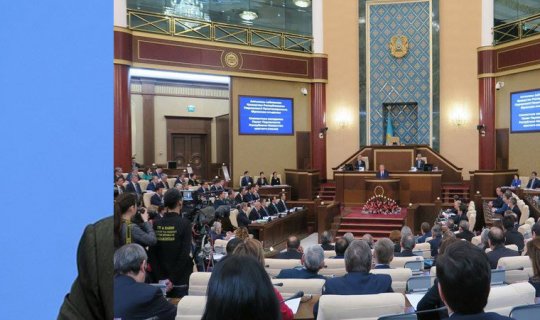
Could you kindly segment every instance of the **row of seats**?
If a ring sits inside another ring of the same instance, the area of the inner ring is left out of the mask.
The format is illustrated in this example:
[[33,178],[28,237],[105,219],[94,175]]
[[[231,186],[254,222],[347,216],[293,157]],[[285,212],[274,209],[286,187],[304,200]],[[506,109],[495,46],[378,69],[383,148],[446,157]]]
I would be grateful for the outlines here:
[[[383,316],[403,313],[405,309],[405,295],[397,293],[385,293],[369,295],[350,295],[345,299],[339,295],[322,295],[319,300],[318,320],[353,319],[361,320],[376,319]],[[488,302],[485,308],[485,312],[496,312],[507,317],[515,306],[535,304],[535,288],[527,282],[502,286],[492,287],[488,298]],[[317,295],[321,293],[324,280],[316,279],[301,279],[290,280],[291,286],[286,286],[287,280],[274,279],[273,282],[285,298],[292,296],[296,292],[302,290],[307,295]],[[206,304],[206,296],[202,295],[197,296],[191,294],[182,298],[178,305],[176,320],[192,320],[201,318]],[[281,289],[285,287],[287,290]]]

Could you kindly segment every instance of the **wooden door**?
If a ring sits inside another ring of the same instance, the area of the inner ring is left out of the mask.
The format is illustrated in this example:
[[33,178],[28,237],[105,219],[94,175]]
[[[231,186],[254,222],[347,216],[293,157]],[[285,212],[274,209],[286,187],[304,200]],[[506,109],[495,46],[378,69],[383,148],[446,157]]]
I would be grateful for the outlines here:
[[509,128],[503,129],[496,129],[496,170],[507,170],[509,165]]
[[207,135],[201,134],[171,134],[171,140],[172,160],[177,162],[177,167],[187,167],[188,163],[192,167],[194,172],[200,176],[207,177],[208,161],[206,149],[207,145]]
[[296,134],[296,139],[297,161],[297,169],[311,169],[311,161],[312,157],[311,152],[311,132],[307,132],[297,131]]

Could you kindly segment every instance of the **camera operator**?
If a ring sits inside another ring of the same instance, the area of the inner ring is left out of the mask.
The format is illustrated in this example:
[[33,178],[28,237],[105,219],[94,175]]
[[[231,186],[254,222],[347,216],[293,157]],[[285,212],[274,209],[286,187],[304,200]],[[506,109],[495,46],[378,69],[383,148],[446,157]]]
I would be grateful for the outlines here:
[[136,243],[144,247],[154,245],[157,241],[156,236],[151,224],[148,222],[149,216],[145,208],[137,208],[137,198],[136,194],[129,193],[125,193],[119,195],[115,200],[114,208],[115,238],[115,247],[125,245],[123,244]]

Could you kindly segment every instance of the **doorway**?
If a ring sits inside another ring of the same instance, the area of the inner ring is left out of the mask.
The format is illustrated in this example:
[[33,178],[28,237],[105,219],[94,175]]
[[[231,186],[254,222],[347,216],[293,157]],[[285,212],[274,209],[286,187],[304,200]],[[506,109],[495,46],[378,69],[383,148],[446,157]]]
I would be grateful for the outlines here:
[[209,160],[206,150],[208,143],[208,136],[205,134],[171,134],[171,151],[172,161],[177,161],[177,167],[182,168],[188,167],[188,165],[192,167],[194,173],[203,177],[207,177],[207,173]]

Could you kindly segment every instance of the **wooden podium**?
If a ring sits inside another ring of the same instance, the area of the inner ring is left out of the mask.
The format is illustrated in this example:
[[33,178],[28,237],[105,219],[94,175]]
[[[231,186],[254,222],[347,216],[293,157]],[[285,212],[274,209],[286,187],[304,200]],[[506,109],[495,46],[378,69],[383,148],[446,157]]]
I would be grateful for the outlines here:
[[392,178],[387,179],[367,179],[365,180],[367,192],[367,199],[377,195],[382,195],[391,199],[395,200],[398,205],[400,204],[399,194],[400,192],[400,179]]

